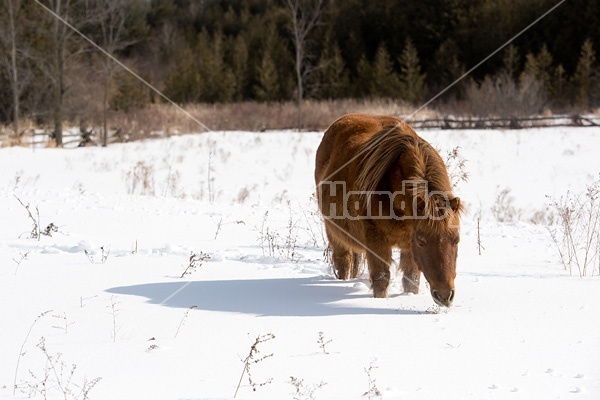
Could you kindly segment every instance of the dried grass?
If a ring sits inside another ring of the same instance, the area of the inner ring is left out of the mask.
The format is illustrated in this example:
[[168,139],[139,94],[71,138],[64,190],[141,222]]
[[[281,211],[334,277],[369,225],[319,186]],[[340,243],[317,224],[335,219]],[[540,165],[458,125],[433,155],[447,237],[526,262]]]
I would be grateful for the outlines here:
[[[206,129],[193,120],[196,119],[213,131],[232,130],[257,131],[295,129],[296,123],[296,104],[291,102],[277,103],[240,102],[227,104],[194,104],[183,107],[188,115],[174,107],[164,104],[153,104],[146,108],[115,113],[110,116],[109,127],[120,141],[136,140],[156,136],[169,136],[173,134],[202,132]],[[361,113],[403,116],[410,115],[415,109],[392,100],[381,99],[375,100],[348,100],[316,101],[306,100],[303,105],[303,130],[325,130],[335,120],[346,113]],[[424,110],[423,113],[429,116],[434,115],[432,111]]]
[[[266,103],[248,102],[209,104],[194,104],[184,105],[182,111],[168,104],[149,104],[146,108],[131,109],[127,111],[109,111],[108,118],[109,143],[125,142],[190,133],[206,132],[206,127],[214,131],[260,131],[296,129],[297,111],[296,102]],[[390,115],[413,120],[440,117],[436,111],[428,109],[421,110],[417,115],[411,115],[416,110],[412,106],[390,99],[346,99],[342,100],[304,100],[303,105],[303,131],[323,131],[334,121],[344,114],[355,113]],[[82,142],[79,134],[65,131],[69,127],[79,127],[91,134],[90,144],[100,143],[99,135],[102,129],[99,109],[90,106],[86,113],[82,113],[80,118],[74,118],[75,113],[70,113],[64,122],[66,142],[77,144]],[[20,124],[24,128],[20,135],[15,135],[10,125],[0,126],[0,148],[19,145],[32,145],[28,137],[38,130],[37,136],[44,136],[43,143],[52,145],[49,135],[53,128],[50,123],[41,124],[25,119]]]

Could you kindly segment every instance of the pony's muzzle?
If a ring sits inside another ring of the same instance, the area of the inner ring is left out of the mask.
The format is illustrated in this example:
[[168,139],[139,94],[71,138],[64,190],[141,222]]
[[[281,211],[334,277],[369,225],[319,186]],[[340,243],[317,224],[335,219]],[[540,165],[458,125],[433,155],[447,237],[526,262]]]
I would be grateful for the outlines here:
[[431,292],[434,302],[438,305],[444,307],[450,307],[452,304],[454,297],[455,293],[455,289],[450,289],[447,294],[443,294],[441,293],[437,290],[433,289]]

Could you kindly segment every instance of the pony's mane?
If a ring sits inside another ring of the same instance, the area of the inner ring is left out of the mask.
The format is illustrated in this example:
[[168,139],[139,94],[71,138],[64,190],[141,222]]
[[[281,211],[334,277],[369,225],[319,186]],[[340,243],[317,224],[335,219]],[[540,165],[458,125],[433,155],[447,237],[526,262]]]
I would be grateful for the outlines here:
[[430,225],[430,229],[437,231],[448,230],[457,222],[458,214],[463,208],[459,206],[458,213],[454,213],[446,206],[446,198],[441,193],[447,194],[452,199],[452,188],[445,165],[438,153],[431,145],[416,135],[408,125],[403,123],[385,127],[370,138],[364,143],[359,151],[362,157],[359,167],[360,171],[355,182],[355,190],[363,193],[366,198],[371,198],[367,194],[374,192],[390,168],[399,167],[400,156],[406,159],[405,165],[409,166],[408,171],[403,171],[406,175],[405,180],[423,182],[404,188],[410,191],[410,195],[423,201],[426,215],[430,217],[422,221]]

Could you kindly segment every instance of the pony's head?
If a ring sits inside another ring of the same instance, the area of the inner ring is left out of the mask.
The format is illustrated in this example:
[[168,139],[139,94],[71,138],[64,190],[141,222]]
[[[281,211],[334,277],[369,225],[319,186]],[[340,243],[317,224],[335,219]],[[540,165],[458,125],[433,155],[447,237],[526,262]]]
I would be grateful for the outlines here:
[[458,244],[460,240],[459,225],[459,214],[461,210],[460,198],[456,197],[449,198],[445,196],[441,198],[430,198],[424,208],[425,212],[422,217],[415,219],[411,240],[411,249],[414,261],[423,273],[429,284],[432,297],[436,304],[440,306],[448,307],[453,303],[455,292],[454,280],[456,276],[456,263],[458,252]]

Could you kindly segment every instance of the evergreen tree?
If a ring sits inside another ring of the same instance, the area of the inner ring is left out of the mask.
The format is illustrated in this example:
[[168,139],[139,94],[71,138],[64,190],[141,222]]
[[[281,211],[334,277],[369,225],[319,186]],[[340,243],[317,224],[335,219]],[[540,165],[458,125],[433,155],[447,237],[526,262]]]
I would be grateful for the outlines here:
[[169,72],[165,87],[165,94],[174,101],[178,103],[191,103],[199,101],[199,95],[201,84],[201,77],[196,64],[196,58],[190,48],[186,47],[177,58],[175,63]]
[[592,106],[592,97],[596,90],[597,89],[598,77],[595,67],[596,54],[593,48],[591,40],[586,39],[581,48],[580,55],[575,73],[573,77],[573,82],[576,95],[576,104],[580,107],[587,110]]
[[410,39],[407,39],[403,51],[399,58],[399,61],[401,69],[400,75],[401,95],[403,99],[412,104],[417,104],[423,101],[427,91],[426,80],[426,74],[421,72],[420,61],[415,47]]
[[254,88],[256,98],[261,101],[273,101],[278,100],[280,89],[279,82],[279,78],[275,64],[268,48],[266,47],[259,65],[256,70],[257,76],[257,83]]
[[127,71],[121,71],[115,74],[113,93],[111,97],[110,104],[111,109],[128,111],[135,108],[142,108],[149,102],[149,94],[146,86],[135,77]]
[[518,48],[512,43],[505,48],[503,55],[503,66],[504,70],[511,78],[516,80],[518,76],[520,69],[520,64],[521,60]]
[[536,56],[531,53],[527,53],[525,65],[521,80],[529,78],[530,80],[532,78],[538,81],[542,86],[545,96],[549,96],[553,94],[554,90],[553,83],[554,70],[553,65],[553,59],[545,43]]
[[362,56],[358,62],[357,67],[357,73],[353,84],[355,92],[355,96],[359,97],[372,96],[371,90],[373,86],[373,69],[368,61],[365,56]]
[[324,98],[328,99],[339,98],[346,96],[349,85],[349,73],[345,65],[339,46],[335,45],[331,45],[330,36],[327,36],[325,44],[319,60],[316,80],[317,82],[317,89],[316,96],[319,98]]
[[[260,30],[256,32],[251,44],[249,46],[249,53],[252,57],[253,69],[253,78],[252,85],[255,97],[262,101],[278,101],[290,98],[294,87],[294,68],[290,50],[286,46],[281,37],[274,21],[263,21]],[[276,79],[276,82],[272,82],[271,79]]]
[[[448,39],[442,43],[435,53],[434,60],[430,69],[428,75],[433,83],[435,92],[437,93],[445,89],[451,84],[462,76],[465,72],[464,64],[460,62],[458,58],[459,50],[458,46],[454,40]],[[455,97],[463,97],[464,93],[464,88],[465,82],[461,81],[449,90],[449,94]]]
[[199,71],[201,78],[199,100],[209,102],[226,102],[231,101],[235,90],[235,77],[232,71],[224,62],[223,36],[222,32],[219,28],[211,38],[207,31],[204,29],[199,36],[197,48]]
[[400,82],[398,77],[393,68],[393,64],[389,54],[386,49],[383,43],[379,45],[372,67],[372,78],[370,91],[371,95],[382,97],[394,98],[399,96]]
[[561,63],[556,68],[554,74],[554,91],[555,97],[559,103],[562,103],[565,97],[566,91],[566,83],[567,81],[566,72]]
[[553,58],[550,52],[549,52],[546,44],[543,44],[541,49],[537,56],[537,60],[539,71],[538,78],[542,83],[548,94],[552,95],[554,91],[553,78],[554,69],[553,64]]
[[232,48],[231,65],[232,63],[232,71],[235,78],[235,88],[233,96],[233,99],[237,101],[241,100],[247,97],[246,89],[248,82],[248,48],[245,40],[242,35],[238,35],[235,39]]

